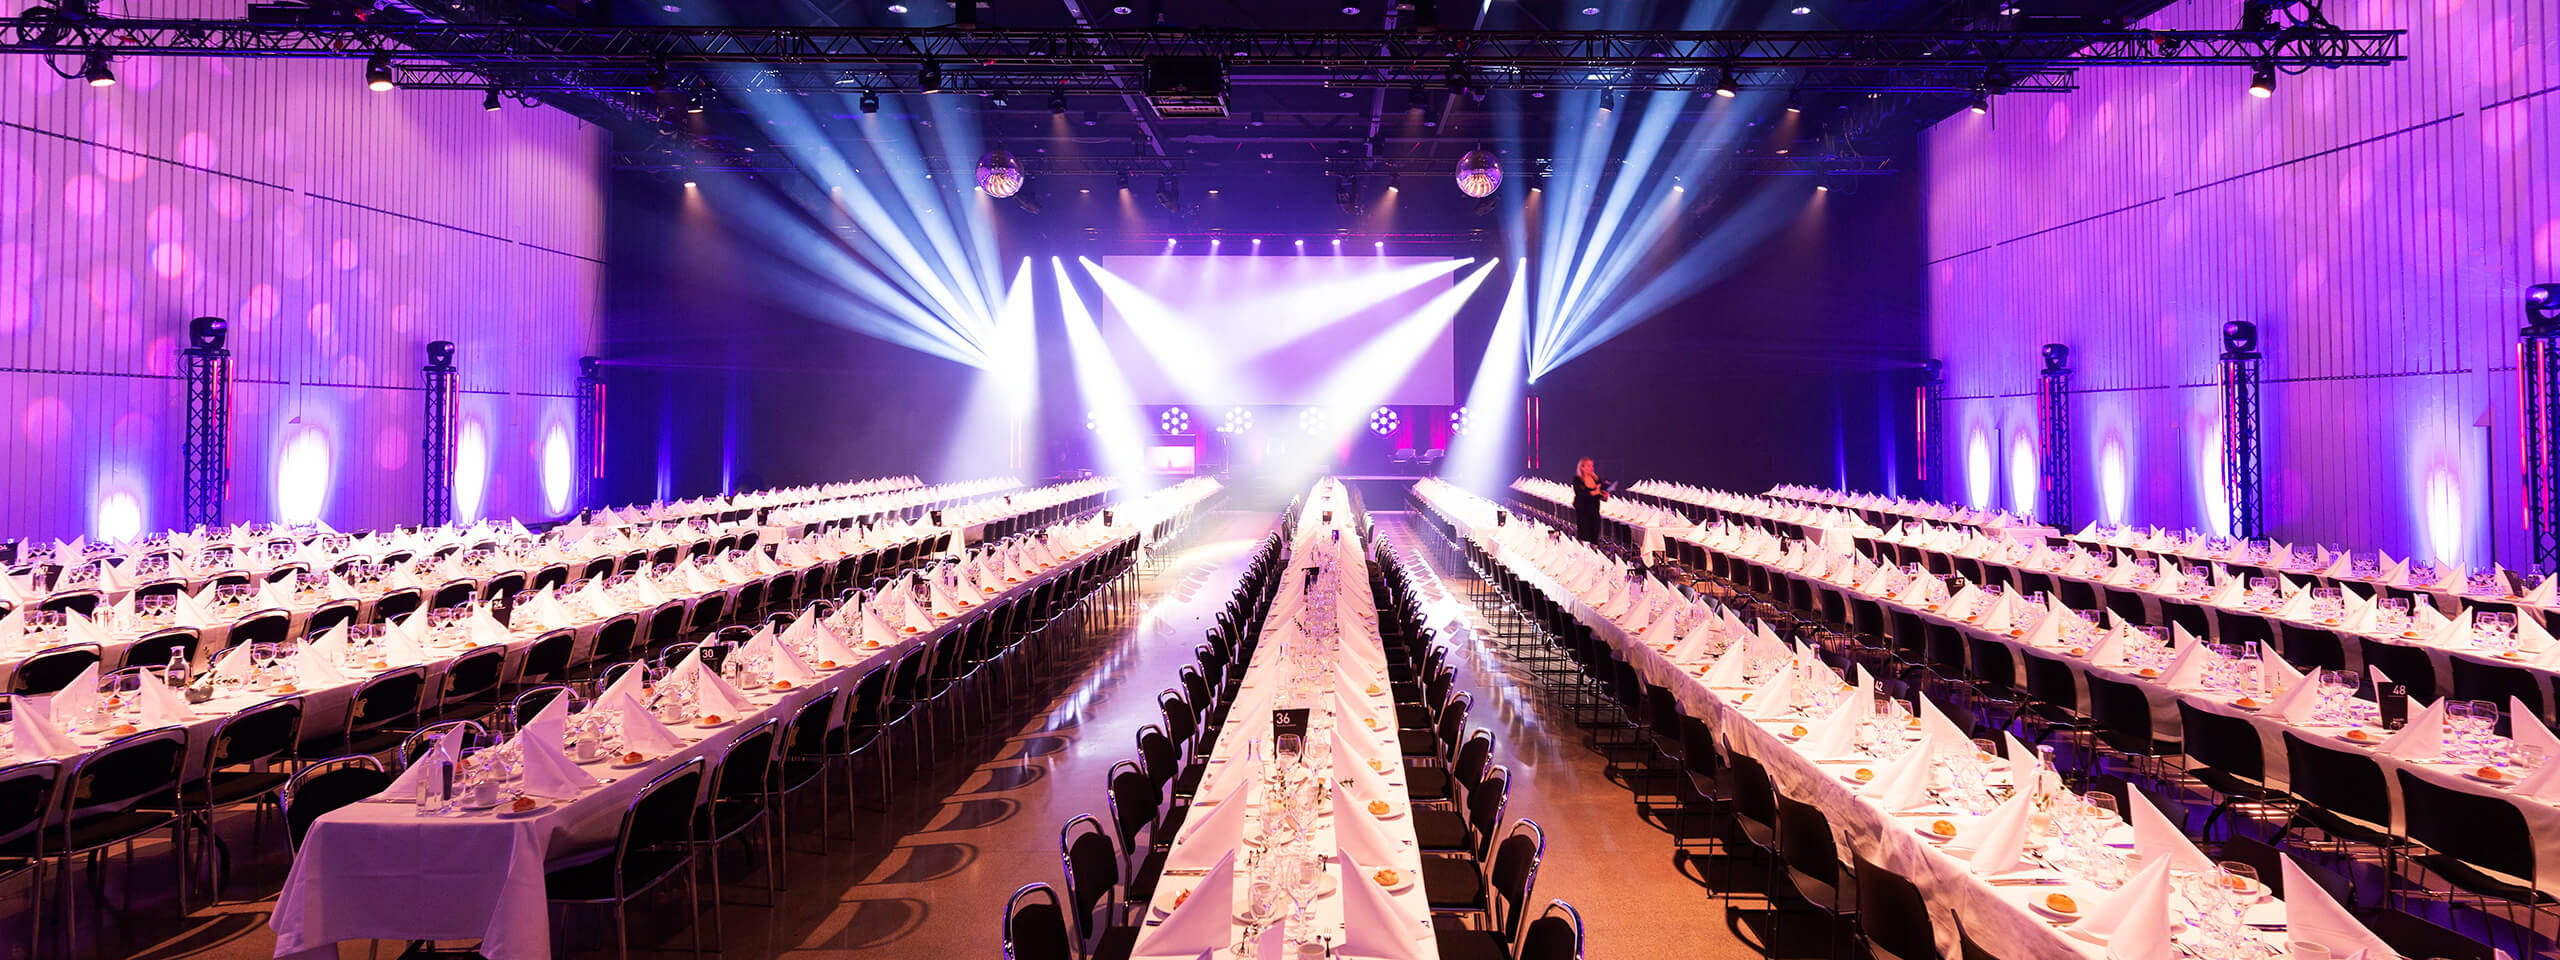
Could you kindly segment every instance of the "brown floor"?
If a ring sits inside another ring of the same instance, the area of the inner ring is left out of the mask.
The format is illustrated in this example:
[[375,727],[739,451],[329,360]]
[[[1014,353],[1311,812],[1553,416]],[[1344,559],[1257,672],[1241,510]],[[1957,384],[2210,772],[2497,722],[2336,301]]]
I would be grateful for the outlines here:
[[[832,841],[820,855],[813,805],[795,809],[789,881],[778,906],[765,904],[760,854],[730,852],[722,954],[728,957],[999,957],[1001,905],[1022,883],[1059,880],[1058,830],[1077,813],[1105,814],[1103,783],[1110,764],[1135,755],[1134,731],[1158,719],[1156,702],[1232,590],[1245,557],[1275,519],[1269,512],[1207,515],[1148,575],[1116,622],[1119,640],[1100,636],[1083,662],[1063,664],[1045,679],[1048,708],[962,756],[942,760],[943,777],[905,786],[889,815],[864,807],[858,842]],[[1562,897],[1579,908],[1588,928],[1588,955],[1594,958],[1736,958],[1758,954],[1729,932],[1717,899],[1682,875],[1666,833],[1644,819],[1569,718],[1482,642],[1467,638],[1454,649],[1460,687],[1475,696],[1472,726],[1490,727],[1499,737],[1498,759],[1515,776],[1509,813],[1543,825],[1549,841],[1533,902]],[[78,956],[264,960],[274,943],[263,922],[286,868],[272,819],[254,839],[252,817],[232,813],[221,830],[234,851],[268,851],[235,864],[225,893],[235,901],[197,909],[181,920],[174,915],[165,846],[141,852],[133,906],[125,908],[126,871],[107,869],[103,918],[84,874]],[[1427,534],[1398,514],[1379,514],[1380,533],[1402,548],[1437,629],[1455,620],[1483,628],[1461,591],[1442,581],[1465,571],[1434,570],[1420,546]],[[0,958],[61,957],[59,903],[48,895],[44,952],[29,947],[23,878],[0,888]],[[689,954],[690,935],[671,899],[635,913],[637,953],[653,957]],[[577,910],[555,915],[555,940],[565,955],[613,957],[609,915]],[[342,944],[343,958],[398,956],[403,944]]]

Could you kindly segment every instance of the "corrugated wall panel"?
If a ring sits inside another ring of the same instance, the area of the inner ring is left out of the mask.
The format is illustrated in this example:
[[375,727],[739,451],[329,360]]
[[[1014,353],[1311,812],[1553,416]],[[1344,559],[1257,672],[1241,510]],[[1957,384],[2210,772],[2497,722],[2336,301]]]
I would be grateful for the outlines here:
[[[2216,332],[2225,319],[2252,319],[2263,329],[2268,517],[2273,534],[2472,562],[2520,559],[2512,345],[2522,287],[2560,276],[2560,9],[2545,0],[2331,3],[2330,18],[2347,27],[2405,27],[2408,63],[2283,76],[2272,100],[2248,98],[2242,68],[2083,71],[2083,89],[2065,96],[2005,96],[1989,117],[1958,114],[1927,135],[1934,350],[1948,362],[1961,490],[2012,505],[2014,448],[1987,458],[1962,451],[2033,436],[2037,344],[2061,341],[2074,347],[2074,518],[2211,528],[2219,516]],[[2189,2],[2167,8],[2145,27],[2229,27],[2232,4]]]
[[[593,351],[601,277],[600,131],[557,111],[509,106],[493,116],[469,92],[369,92],[356,62],[139,60],[115,63],[120,84],[101,90],[59,78],[38,57],[0,60],[0,413],[0,536],[71,537],[137,512],[143,530],[176,524],[182,412],[177,358],[189,317],[231,318],[237,377],[230,518],[273,520],[318,501],[317,517],[348,528],[415,522],[420,506],[418,369],[427,340],[461,343],[467,419],[485,453],[481,514],[557,515],[546,436],[567,429],[577,356]],[[238,16],[240,4],[178,0],[110,6],[133,15]]]

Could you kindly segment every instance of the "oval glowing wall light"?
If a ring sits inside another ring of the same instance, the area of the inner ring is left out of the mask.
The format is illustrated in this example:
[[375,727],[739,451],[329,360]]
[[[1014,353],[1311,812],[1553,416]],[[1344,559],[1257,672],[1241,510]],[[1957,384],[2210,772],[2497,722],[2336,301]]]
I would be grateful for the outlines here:
[[453,462],[453,493],[454,521],[467,522],[480,520],[489,468],[488,443],[485,426],[477,419],[465,418],[458,435]]
[[568,512],[574,484],[575,461],[570,441],[564,428],[556,424],[547,430],[541,447],[540,464],[545,503],[549,513],[556,516]]
[[315,425],[301,424],[289,428],[277,455],[274,485],[275,508],[278,519],[289,524],[308,524],[318,522],[324,513],[332,483],[333,455],[331,441],[324,430]]

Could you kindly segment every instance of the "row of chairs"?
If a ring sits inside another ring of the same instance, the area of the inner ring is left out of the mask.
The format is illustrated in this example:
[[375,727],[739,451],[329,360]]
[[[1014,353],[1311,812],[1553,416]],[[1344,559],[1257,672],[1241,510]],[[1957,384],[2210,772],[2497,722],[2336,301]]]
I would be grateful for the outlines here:
[[[185,777],[189,731],[175,726],[133,734],[68,761],[37,761],[0,769],[0,877],[38,870],[33,913],[43,918],[42,867],[61,864],[62,922],[72,924],[71,866],[78,855],[133,843],[164,828],[179,852],[179,905],[187,909],[191,835],[200,834],[208,843],[217,893],[229,857],[211,821],[218,811],[239,806],[284,807],[306,780],[344,774],[346,787],[321,787],[301,814],[285,813],[294,841],[325,800],[351,791],[416,756],[427,734],[455,730],[485,734],[485,720],[502,710],[522,714],[571,688],[561,681],[580,678],[595,691],[638,663],[627,658],[645,650],[669,666],[703,638],[752,632],[749,622],[787,623],[790,613],[768,613],[767,600],[744,603],[750,588],[778,583],[780,576],[748,585],[734,606],[721,594],[612,619],[600,628],[587,673],[570,662],[574,635],[565,629],[538,638],[529,646],[509,702],[506,647],[468,651],[445,666],[440,688],[422,666],[372,676],[352,694],[345,724],[307,730],[304,697],[287,695],[222,718],[210,727],[204,773]],[[980,676],[1032,674],[1017,662],[1040,652],[1025,637],[1054,635],[1065,611],[1130,568],[1138,547],[1126,540],[1049,579],[1021,598],[982,611],[926,649],[947,655],[936,662],[913,653],[858,680],[849,698],[830,693],[812,702],[790,725],[794,761],[771,755],[772,773],[789,781],[789,790],[755,787],[758,797],[827,783],[798,759],[821,758],[825,770],[843,767],[848,801],[854,796],[853,761],[895,734],[917,739],[914,729],[962,690],[977,696]],[[902,571],[856,556],[848,569],[877,569],[882,580]],[[838,601],[819,601],[809,612],[823,616]],[[643,623],[666,643],[644,643]],[[707,773],[724,783],[727,759]],[[758,594],[776,599],[797,593],[776,588]],[[813,575],[797,582],[816,586],[833,580]],[[83,798],[78,809],[63,810],[68,795]],[[736,780],[743,784],[767,784],[762,774]],[[893,689],[902,667],[914,678]]]
[[1129,956],[1139,933],[1129,916],[1152,900],[1174,837],[1178,834],[1205,769],[1205,754],[1222,727],[1285,566],[1280,533],[1265,538],[1213,628],[1194,651],[1194,662],[1178,671],[1181,686],[1158,693],[1163,725],[1144,725],[1136,734],[1137,756],[1114,763],[1107,773],[1106,798],[1112,829],[1107,831],[1090,813],[1071,818],[1062,828],[1060,841],[1065,894],[1043,881],[1018,888],[1005,908],[1003,936],[1007,957],[1017,960],[1121,960]]
[[[2163,809],[2182,809],[2178,796],[2201,789],[2212,802],[2196,838],[2213,845],[2215,824],[2235,809],[2263,813],[2276,825],[2267,843],[2240,835],[2235,823],[2219,846],[2227,853],[2280,842],[2295,830],[2322,837],[2313,847],[2383,864],[2383,903],[2362,911],[2376,930],[2418,957],[2486,957],[2490,947],[2397,908],[2413,897],[2467,895],[2475,905],[2503,910],[2523,952],[2534,939],[2532,919],[2555,901],[2533,889],[2532,830],[2511,799],[2439,786],[2405,771],[2387,772],[2371,754],[2329,746],[2288,732],[2285,787],[2272,786],[2255,725],[2181,701],[2182,738],[2171,741],[2156,734],[2148,693],[2136,684],[2089,674],[2084,698],[2069,662],[2028,652],[2021,677],[2007,645],[1934,624],[1893,632],[1899,618],[1877,617],[1887,628],[1883,635],[1862,631],[1854,597],[1841,604],[1817,599],[1832,588],[1729,556],[1718,584],[1739,607],[1785,621],[1796,634],[1817,642],[1834,665],[1864,664],[1899,697],[1927,696],[1978,733],[2009,728],[2040,741],[2061,732],[2084,747],[2082,761],[2064,772],[2084,784],[2121,781],[2110,769],[2134,773],[2164,791]],[[1768,828],[1784,815],[1786,803],[1743,803],[1767,778],[1742,775],[1725,801],[1749,807],[1747,817]],[[2450,893],[2404,876],[2403,862],[2424,866],[2450,887]],[[1809,854],[1788,869],[1819,874]],[[1743,833],[1773,839],[1786,830],[1746,828]],[[2391,787],[2403,798],[2395,818]],[[2342,900],[2359,905],[2351,884]],[[2513,922],[2518,909],[2530,915],[2526,923]]]

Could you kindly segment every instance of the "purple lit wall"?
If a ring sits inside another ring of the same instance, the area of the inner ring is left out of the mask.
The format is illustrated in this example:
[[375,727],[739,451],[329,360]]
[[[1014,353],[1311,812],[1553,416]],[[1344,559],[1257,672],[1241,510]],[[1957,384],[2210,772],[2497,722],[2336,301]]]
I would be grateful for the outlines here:
[[[0,535],[58,537],[161,529],[178,524],[183,385],[174,379],[189,317],[229,317],[237,375],[229,520],[322,519],[343,529],[417,522],[420,512],[420,367],[428,340],[459,343],[462,387],[457,509],[474,515],[548,517],[567,512],[576,357],[591,350],[602,254],[598,132],[568,114],[513,105],[487,114],[473,92],[369,92],[358,61],[129,60],[113,65],[121,83],[101,90],[57,77],[39,57],[0,58],[0,415]],[[239,17],[238,3],[108,4],[108,12],[140,16]]]
[[[2223,521],[2216,357],[2221,322],[2253,319],[2263,331],[2267,517],[2270,534],[2478,564],[2494,559],[2518,566],[2525,549],[2519,505],[2513,345],[2524,285],[2560,279],[2560,9],[2548,0],[2344,0],[2328,4],[2330,18],[2346,28],[2406,28],[2407,63],[2283,76],[2270,100],[2249,97],[2247,68],[2084,70],[2075,94],[2003,96],[1988,116],[1961,112],[1927,134],[1932,351],[1947,361],[1953,495],[1983,505],[2033,504],[2037,346],[2058,341],[2074,348],[2074,523],[2106,519],[2213,530]],[[2151,28],[2229,29],[2238,4],[2189,0],[2144,21]]]

